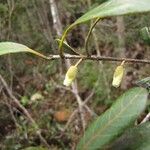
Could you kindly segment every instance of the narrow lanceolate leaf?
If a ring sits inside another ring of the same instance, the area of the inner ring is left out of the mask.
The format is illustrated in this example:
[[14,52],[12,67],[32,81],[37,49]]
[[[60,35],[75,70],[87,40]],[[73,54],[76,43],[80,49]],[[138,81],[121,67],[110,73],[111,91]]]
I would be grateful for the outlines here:
[[93,150],[100,149],[105,145],[112,141],[113,140],[118,136],[128,127],[135,121],[138,116],[144,109],[146,105],[147,97],[147,93],[146,89],[138,87],[139,88],[135,88],[131,89],[123,94],[122,96],[118,98],[112,107],[103,114],[89,127],[85,133],[85,134],[81,139],[77,147],[77,150]]
[[76,20],[74,24],[78,24],[98,17],[102,18],[106,17],[115,16],[124,15],[134,13],[139,13],[146,12],[150,11],[150,0],[110,0],[106,2],[89,11],[78,19],[79,20]]
[[92,19],[99,18],[104,18],[114,16],[124,15],[136,13],[141,13],[150,11],[150,0],[108,0],[107,2],[103,3],[100,5],[92,9],[86,13],[78,19],[66,29],[62,37],[61,41],[59,45],[60,52],[62,55],[63,51],[61,50],[62,48],[63,42],[67,34],[75,25],[88,21]]
[[136,85],[146,88],[150,91],[150,77],[146,77],[148,78],[145,78],[136,82]]
[[[120,137],[107,148],[104,149],[109,150],[147,150],[145,149],[150,150],[150,126],[150,122],[149,122],[142,124],[135,127],[131,128],[128,130]],[[148,147],[149,149],[147,149]]]
[[46,59],[48,59],[46,56],[38,52],[33,50],[26,46],[22,44],[11,42],[0,42],[0,55],[3,55],[11,53],[27,52],[29,52],[36,55]]
[[[64,48],[64,53],[76,55],[81,55],[73,49],[65,40],[62,45],[63,50]],[[56,39],[56,40],[58,44],[58,46],[61,42],[61,40],[60,39]]]

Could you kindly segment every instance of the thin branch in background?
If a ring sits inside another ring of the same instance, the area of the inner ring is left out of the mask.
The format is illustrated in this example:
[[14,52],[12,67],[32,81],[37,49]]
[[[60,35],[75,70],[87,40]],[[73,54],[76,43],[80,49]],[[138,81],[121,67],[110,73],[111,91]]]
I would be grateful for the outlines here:
[[71,88],[66,87],[58,84],[52,81],[54,86],[59,89],[65,89],[63,90],[68,91],[74,94]]
[[58,10],[57,7],[55,0],[49,0],[50,5],[51,13],[53,17],[53,24],[55,29],[58,36],[59,37],[61,37],[63,31],[62,26],[60,19],[59,14],[57,10]]
[[17,128],[18,126],[20,129],[20,126],[18,122],[17,123],[17,119],[16,119],[14,114],[13,111],[11,104],[9,104],[9,100],[8,102],[7,98],[5,98],[5,103],[9,109],[11,115],[14,122]]
[[116,25],[117,31],[116,32],[118,40],[117,44],[118,42],[118,44],[116,48],[115,48],[117,53],[119,57],[124,57],[125,56],[125,52],[126,50],[125,46],[126,42],[125,44],[125,38],[124,33],[125,35],[125,30],[124,17],[122,16],[117,16],[116,19]]
[[76,115],[78,111],[78,109],[76,109],[76,111],[75,109],[69,118],[65,126],[62,131],[63,132],[65,132],[68,128],[71,122],[72,122]]
[[144,123],[150,120],[150,111],[142,121],[140,124]]
[[41,135],[41,131],[38,127],[38,126],[35,121],[31,116],[24,106],[21,105],[19,101],[12,93],[12,92],[6,82],[4,78],[0,75],[0,80],[6,90],[10,97],[14,102],[17,106],[18,107],[22,110],[25,115],[32,124],[36,126],[37,130],[36,133],[39,137],[41,141],[46,147],[50,148],[49,144],[47,142],[43,136]]
[[[95,112],[94,112],[87,106],[87,102],[91,99],[94,94],[96,86],[97,85],[95,85],[92,91],[89,95],[90,96],[86,96],[88,97],[83,101],[82,102],[82,106],[89,112],[91,116],[96,116]],[[63,89],[72,93],[73,95],[74,93],[74,92],[71,88],[65,87],[56,83],[56,82],[52,80],[53,85],[57,88]],[[78,111],[77,110],[79,109],[75,109],[76,114]]]
[[[56,30],[56,32],[59,38],[62,34],[62,32],[63,30],[59,15],[58,10],[56,3],[57,2],[53,0],[49,0],[50,5],[51,7],[51,11],[53,19],[53,24]],[[83,129],[84,130],[85,130],[85,126],[86,124],[84,118],[84,114],[83,110],[84,112],[82,105],[82,100],[79,94],[78,90],[77,86],[78,88],[77,82],[74,82],[71,87],[71,91],[72,90],[74,95],[76,99],[78,104],[79,112],[80,116]],[[71,61],[69,60],[65,60],[65,64],[67,69],[71,66]]]
[[5,93],[2,91],[1,94],[3,95],[4,99],[3,100],[5,101],[2,102],[0,102],[8,107],[13,120],[16,126],[19,127],[16,119],[13,113],[13,108],[9,102],[9,101]]
[[83,107],[89,112],[92,117],[96,117],[99,116],[86,105],[84,103]]
[[11,19],[15,6],[14,0],[7,0],[8,8],[8,12],[9,10],[8,15],[8,35],[7,39],[9,39],[11,32],[11,25],[12,27],[11,23]]
[[[53,22],[53,28],[54,28],[56,32],[58,37],[60,38],[62,34],[63,30],[62,24],[60,19],[58,9],[56,3],[56,1],[54,0],[49,0],[50,8],[51,13]],[[63,72],[63,64],[64,60],[62,58],[59,62],[59,67],[60,65],[59,70],[60,74],[64,73]]]
[[[99,61],[98,64],[98,70],[100,75],[101,73],[104,83],[105,87],[106,85],[107,98],[110,99],[110,89],[109,87],[108,89],[109,85],[106,74],[107,74],[104,70],[104,65],[102,61]],[[97,34],[96,28],[93,28],[93,30],[92,34],[94,42],[97,55],[98,56],[100,57],[101,56],[101,52],[100,52],[98,39]],[[92,2],[90,2],[88,3],[90,4]],[[98,76],[99,78],[101,77],[99,76]],[[90,1],[91,1],[92,0],[88,0]],[[88,6],[90,7],[91,5]]]
[[[40,29],[43,34],[45,38],[48,42],[48,43],[52,45],[52,49],[54,50],[54,46],[53,45],[55,44],[51,43],[54,41],[52,34],[52,33],[49,22],[48,23],[48,18],[47,14],[45,14],[42,8],[38,8],[37,3],[40,1],[36,1],[34,0],[32,1],[31,1],[33,6],[36,11],[36,14],[39,20],[40,26],[41,26]],[[42,5],[43,7],[43,2],[42,4],[38,4],[41,6]]]
[[76,79],[72,85],[72,88],[73,92],[78,104],[78,107],[81,120],[83,131],[85,130],[86,123],[85,122],[84,115],[83,104],[82,106],[83,102],[78,92],[77,82]]
[[[14,0],[7,0],[8,10],[8,31],[6,39],[9,40],[10,40],[11,35],[12,33],[11,34],[12,28],[12,16],[15,6]],[[12,63],[11,54],[9,54],[7,58],[8,63],[8,67],[10,74],[10,88],[12,91],[13,81],[13,76],[14,72],[13,74]]]
[[84,101],[83,103],[86,104],[93,96],[95,92],[95,86],[92,91],[87,97]]
[[[137,63],[150,64],[150,60],[144,59],[139,59],[125,58],[109,57],[105,56],[101,56],[93,55],[89,56],[81,55],[83,56],[77,55],[69,55],[67,54],[62,57],[65,59],[79,59],[83,58],[81,59],[86,60],[101,61],[110,61],[121,62],[125,60],[126,62],[127,64],[127,62],[130,63]],[[61,59],[61,56],[59,55],[49,55],[49,59],[48,57],[49,60]]]
[[0,85],[0,94],[2,91],[3,87],[4,86]]

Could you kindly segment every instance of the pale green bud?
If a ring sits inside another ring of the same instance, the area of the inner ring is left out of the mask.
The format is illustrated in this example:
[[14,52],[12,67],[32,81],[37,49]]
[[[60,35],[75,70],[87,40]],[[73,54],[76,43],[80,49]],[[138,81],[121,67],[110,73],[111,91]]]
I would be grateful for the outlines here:
[[114,73],[113,78],[112,86],[117,87],[115,88],[119,87],[123,78],[124,73],[125,69],[124,69],[123,65],[121,65],[117,67]]
[[77,66],[71,66],[68,70],[66,74],[65,79],[63,83],[65,86],[70,86],[72,82],[73,82],[76,77],[77,73]]

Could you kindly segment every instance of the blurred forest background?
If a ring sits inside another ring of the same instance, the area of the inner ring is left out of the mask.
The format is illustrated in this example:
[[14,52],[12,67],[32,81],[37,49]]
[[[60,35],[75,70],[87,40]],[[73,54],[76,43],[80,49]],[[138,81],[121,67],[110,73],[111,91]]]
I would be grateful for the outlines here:
[[[83,61],[79,66],[79,70],[77,80],[72,88],[67,88],[63,86],[63,82],[66,70],[66,65],[57,60],[48,61],[29,54],[21,53],[7,55],[0,57],[0,74],[7,84],[14,97],[26,108],[41,130],[42,135],[50,146],[51,150],[66,149],[74,149],[79,139],[82,135],[84,129],[96,115],[99,115],[112,105],[115,99],[125,91],[131,87],[135,86],[136,81],[149,76],[150,72],[149,65],[143,64],[126,64],[126,74],[120,88],[116,89],[111,86],[114,68],[120,63],[111,62]],[[48,56],[50,54],[58,54],[58,45],[55,39],[60,38],[64,29],[87,11],[107,0],[0,0],[0,41],[11,41],[21,43]],[[141,38],[140,31],[143,27],[150,26],[150,13],[145,14],[135,15],[121,17],[123,16],[104,19],[97,24],[93,32],[88,45],[91,54],[96,55],[133,58],[138,59],[150,59],[150,47]],[[12,99],[0,81],[0,149],[5,150],[17,150],[33,146],[38,146],[42,145],[39,138],[36,133],[36,129],[34,125],[28,121],[21,110],[14,104]],[[84,45],[84,41],[87,35],[90,26],[90,22],[76,27],[72,30],[67,37],[68,43],[80,53],[85,54]],[[81,120],[78,112],[71,121],[66,125],[71,115],[78,107],[77,96],[84,101],[88,99],[87,107],[84,110],[84,115]],[[145,111],[150,111],[150,105],[147,110]],[[73,64],[77,61],[72,61],[71,64]],[[84,118],[84,127],[82,120]],[[77,95],[73,93],[76,91]]]

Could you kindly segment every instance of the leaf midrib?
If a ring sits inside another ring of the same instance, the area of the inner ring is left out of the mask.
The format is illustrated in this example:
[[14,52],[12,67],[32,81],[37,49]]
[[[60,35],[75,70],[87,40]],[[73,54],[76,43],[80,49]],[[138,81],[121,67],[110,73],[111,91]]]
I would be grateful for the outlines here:
[[101,137],[101,133],[104,132],[107,127],[109,127],[109,125],[119,117],[128,107],[129,106],[131,105],[136,98],[137,96],[138,98],[139,93],[141,93],[142,90],[139,90],[141,91],[132,99],[134,100],[130,100],[132,101],[125,107],[127,108],[122,109],[120,112],[120,114],[119,112],[117,116],[116,114],[116,117],[108,122],[108,123],[103,129],[98,132],[96,133],[98,134],[96,134],[89,140],[85,146],[85,147],[83,145],[83,150],[84,148],[86,149],[90,142],[94,140],[96,137],[100,135]]

